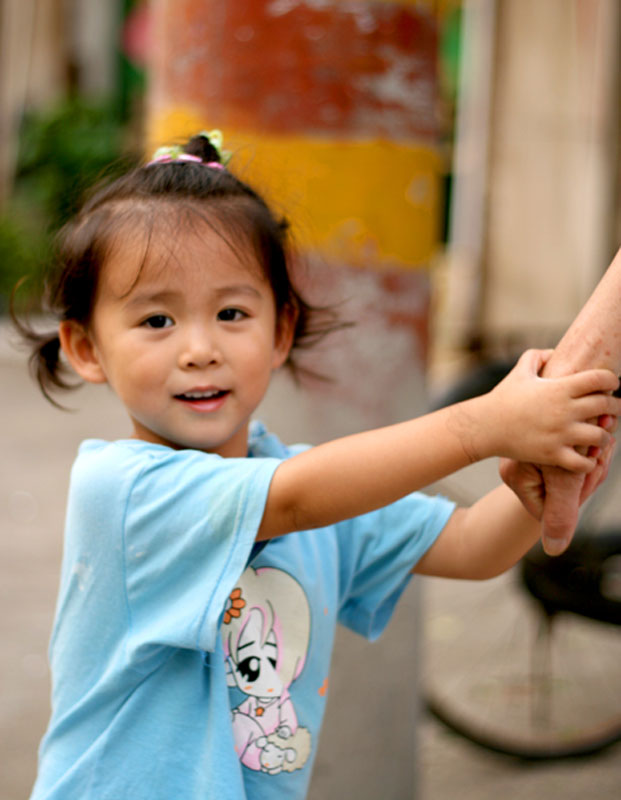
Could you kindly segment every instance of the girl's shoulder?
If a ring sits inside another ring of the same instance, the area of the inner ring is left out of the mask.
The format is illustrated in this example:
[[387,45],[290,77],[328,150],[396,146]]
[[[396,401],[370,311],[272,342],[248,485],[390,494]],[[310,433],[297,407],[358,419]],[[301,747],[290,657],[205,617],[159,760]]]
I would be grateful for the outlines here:
[[161,481],[182,482],[210,479],[216,481],[229,480],[236,475],[252,477],[266,460],[273,462],[284,460],[307,448],[308,445],[287,446],[276,436],[268,432],[263,423],[252,423],[249,433],[248,457],[231,459],[193,449],[181,450],[137,439],[121,439],[117,440],[87,439],[80,445],[72,472],[72,484],[96,482],[100,488],[134,484],[145,482],[156,485]]
[[81,466],[92,465],[99,469],[111,468],[120,469],[124,467],[140,469],[149,464],[156,464],[171,459],[183,458],[185,454],[193,454],[197,451],[178,451],[166,446],[135,439],[106,440],[98,439],[87,439],[80,444],[75,464]]
[[130,438],[126,439],[108,440],[89,438],[81,442],[78,451],[78,457],[83,457],[97,459],[128,460],[141,459],[153,459],[164,458],[173,453],[178,452],[167,446],[156,444],[142,440]]
[[136,439],[126,439],[109,441],[98,439],[87,439],[81,443],[71,472],[71,483],[75,485],[86,485],[94,483],[102,490],[106,487],[119,486],[124,483],[128,488],[143,476],[150,475],[160,475],[164,479],[173,472],[175,477],[200,469],[213,471],[222,460],[220,456],[204,453],[194,450],[176,450],[172,448]]
[[305,444],[300,444],[288,445],[284,444],[276,434],[269,432],[263,422],[254,419],[250,424],[248,446],[250,457],[270,457],[284,459],[288,458],[311,447],[311,445]]

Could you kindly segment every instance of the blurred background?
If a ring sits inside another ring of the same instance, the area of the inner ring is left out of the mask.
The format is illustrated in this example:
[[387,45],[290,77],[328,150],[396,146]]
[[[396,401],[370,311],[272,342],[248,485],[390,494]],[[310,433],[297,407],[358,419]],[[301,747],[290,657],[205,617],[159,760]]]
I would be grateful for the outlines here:
[[[316,299],[340,300],[343,317],[357,323],[309,356],[309,363],[334,379],[301,391],[284,377],[277,382],[260,413],[284,438],[314,442],[420,413],[478,364],[511,360],[527,346],[554,346],[589,295],[621,242],[620,3],[615,0],[111,0],[0,0],[0,402],[3,412],[1,595],[0,797],[10,800],[27,797],[34,776],[36,747],[48,716],[48,681],[45,654],[58,574],[64,501],[69,465],[82,436],[123,436],[124,417],[108,393],[83,390],[71,404],[80,413],[62,414],[44,403],[29,383],[23,354],[16,350],[6,317],[12,288],[23,275],[31,275],[15,300],[24,309],[33,297],[53,236],[94,182],[122,171],[161,144],[183,140],[200,129],[223,128],[234,170],[258,186],[291,219],[300,260],[299,279]],[[420,699],[421,665],[452,624],[449,606],[464,600],[422,583],[412,585],[380,646],[370,647],[344,632],[337,642],[328,715],[311,797],[450,798],[472,785],[474,798],[548,796],[612,798],[621,778],[618,751],[579,767],[548,765],[534,773],[462,745],[422,715]],[[472,495],[496,479],[488,473],[465,477],[459,491]],[[447,657],[457,665],[461,657],[456,650]]]

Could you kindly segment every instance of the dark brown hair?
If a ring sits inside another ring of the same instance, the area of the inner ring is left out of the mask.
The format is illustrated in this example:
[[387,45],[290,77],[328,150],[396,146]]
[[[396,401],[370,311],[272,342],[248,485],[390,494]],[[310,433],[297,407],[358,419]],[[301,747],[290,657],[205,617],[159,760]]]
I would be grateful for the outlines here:
[[[287,363],[296,376],[309,371],[297,364],[296,352],[313,344],[327,333],[342,326],[331,308],[311,306],[300,294],[291,280],[291,253],[288,240],[288,222],[283,218],[277,218],[257,192],[227,169],[204,166],[210,163],[220,163],[220,154],[205,134],[192,137],[182,151],[201,160],[161,162],[140,166],[95,191],[73,220],[63,227],[57,236],[55,251],[48,267],[43,293],[42,310],[55,316],[57,320],[75,320],[87,327],[91,319],[101,270],[112,249],[130,226],[142,226],[147,249],[155,224],[176,209],[186,220],[196,214],[232,246],[251,248],[273,291],[278,321],[288,312],[296,316],[293,344]],[[12,309],[13,322],[31,347],[30,367],[43,393],[53,403],[58,405],[51,394],[54,390],[74,388],[77,384],[70,381],[60,355],[60,343],[57,332],[39,333]]]

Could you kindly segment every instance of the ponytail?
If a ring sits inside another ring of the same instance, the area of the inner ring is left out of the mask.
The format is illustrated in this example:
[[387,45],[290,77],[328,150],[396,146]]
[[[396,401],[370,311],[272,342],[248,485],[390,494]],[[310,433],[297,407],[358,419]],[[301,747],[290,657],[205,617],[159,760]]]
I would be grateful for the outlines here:
[[29,320],[19,318],[15,305],[15,293],[23,281],[20,281],[13,290],[10,300],[9,311],[12,322],[24,342],[30,349],[28,363],[30,374],[37,383],[46,399],[59,408],[65,408],[51,396],[54,389],[68,390],[76,387],[77,383],[72,383],[67,379],[69,371],[61,358],[61,350],[60,339],[57,331],[44,333],[36,330]]
[[76,384],[67,380],[68,369],[59,356],[61,351],[59,335],[56,333],[46,335],[41,334],[37,345],[34,346],[29,361],[30,370],[45,397],[58,407],[60,405],[50,394],[51,389],[58,389],[67,390],[75,388]]

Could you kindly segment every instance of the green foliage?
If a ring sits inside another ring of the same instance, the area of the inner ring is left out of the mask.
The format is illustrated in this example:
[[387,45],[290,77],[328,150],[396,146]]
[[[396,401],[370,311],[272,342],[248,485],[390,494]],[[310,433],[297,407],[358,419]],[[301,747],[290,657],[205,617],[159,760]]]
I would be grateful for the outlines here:
[[39,277],[45,257],[47,243],[47,237],[42,234],[36,235],[30,230],[24,227],[14,218],[8,216],[0,217],[0,312],[4,312],[8,309],[9,299],[14,287],[23,278],[29,278],[16,295],[18,305],[35,295],[40,282]]
[[26,194],[36,200],[45,213],[51,228],[58,228],[73,215],[79,206],[85,191],[101,178],[120,173],[123,167],[121,163],[123,130],[111,108],[106,104],[93,104],[77,98],[68,101],[46,113],[30,115],[25,118],[21,135],[16,188],[18,194]]
[[90,102],[76,96],[49,110],[27,115],[23,122],[13,196],[0,221],[0,310],[4,310],[16,281],[26,274],[36,278],[24,284],[23,294],[29,295],[37,283],[54,233],[78,210],[86,191],[101,179],[115,177],[128,167],[128,158],[123,156],[124,129],[111,104]]

